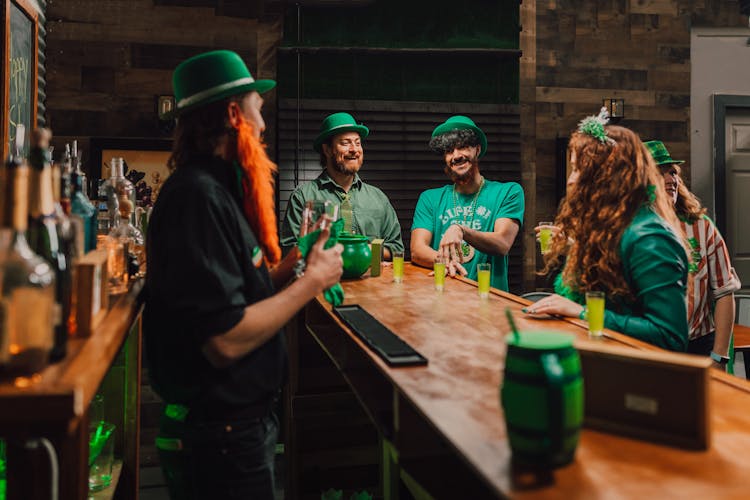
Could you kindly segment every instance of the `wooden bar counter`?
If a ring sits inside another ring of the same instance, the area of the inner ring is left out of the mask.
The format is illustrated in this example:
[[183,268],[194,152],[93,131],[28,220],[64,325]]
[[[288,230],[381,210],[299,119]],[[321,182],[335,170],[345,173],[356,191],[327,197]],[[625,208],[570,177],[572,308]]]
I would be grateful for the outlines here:
[[[384,267],[381,277],[344,281],[345,304],[359,304],[428,359],[428,366],[391,368],[373,353],[334,315],[322,296],[308,305],[305,314],[305,332],[297,332],[300,337],[311,334],[349,385],[377,429],[384,452],[382,461],[383,497],[398,497],[397,477],[436,498],[496,498],[501,497],[568,498],[641,498],[652,496],[672,498],[735,497],[747,495],[750,466],[750,383],[722,373],[712,372],[710,384],[710,421],[713,442],[707,451],[691,451],[586,429],[582,431],[574,463],[545,473],[516,469],[512,464],[499,397],[505,350],[504,337],[510,330],[504,315],[505,307],[511,307],[520,329],[553,329],[588,338],[585,321],[529,318],[519,311],[528,301],[493,289],[488,300],[479,299],[474,281],[448,278],[443,293],[435,291],[428,270],[406,264],[403,284],[393,284],[391,267]],[[659,348],[607,330],[602,342],[655,351]],[[296,343],[292,334],[292,364],[300,362],[305,353],[293,350]],[[311,376],[301,365],[294,381]],[[292,432],[290,450],[294,461],[295,446]],[[295,417],[293,406],[290,411],[292,422]]]
[[[105,393],[106,419],[115,423],[115,458],[123,460],[117,494],[129,499],[138,497],[138,444],[140,389],[140,315],[142,307],[139,297],[143,280],[134,282],[128,293],[111,298],[108,314],[89,337],[69,339],[66,358],[29,379],[0,380],[0,438],[19,440],[41,437],[47,438],[56,450],[59,467],[59,499],[83,499],[88,497],[89,405],[96,392]],[[30,459],[23,454],[15,455],[9,445],[8,468],[8,500],[49,498],[49,465],[47,459]]]

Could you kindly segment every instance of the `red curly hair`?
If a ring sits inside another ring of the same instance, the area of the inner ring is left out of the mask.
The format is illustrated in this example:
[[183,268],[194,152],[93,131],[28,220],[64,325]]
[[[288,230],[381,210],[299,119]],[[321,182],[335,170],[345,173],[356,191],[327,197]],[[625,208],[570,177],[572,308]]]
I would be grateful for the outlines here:
[[553,241],[550,252],[545,256],[545,273],[564,265],[562,273],[563,284],[580,293],[592,290],[604,291],[608,297],[619,297],[633,300],[635,294],[625,281],[619,247],[622,235],[638,211],[644,204],[651,203],[654,211],[664,219],[680,234],[679,225],[664,188],[662,178],[651,156],[636,133],[621,126],[605,126],[607,134],[615,143],[603,143],[590,135],[576,132],[571,135],[568,148],[568,156],[575,159],[573,167],[578,174],[577,182],[569,186],[566,198],[562,202],[555,224],[563,229]]

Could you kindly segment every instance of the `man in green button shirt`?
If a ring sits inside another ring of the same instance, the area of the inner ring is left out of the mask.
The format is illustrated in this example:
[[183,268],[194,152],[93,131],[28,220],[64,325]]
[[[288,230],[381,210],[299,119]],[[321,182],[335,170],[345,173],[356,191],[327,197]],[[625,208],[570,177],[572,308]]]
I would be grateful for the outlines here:
[[380,238],[384,239],[384,258],[391,259],[391,252],[404,250],[399,222],[395,211],[386,195],[379,189],[362,181],[358,175],[364,156],[362,141],[370,132],[366,126],[357,123],[349,113],[340,112],[329,115],[322,122],[319,134],[313,143],[314,150],[320,154],[320,163],[325,169],[315,180],[298,186],[290,197],[281,227],[281,244],[286,250],[296,243],[305,203],[312,200],[331,201],[340,205],[340,215],[345,221],[345,231],[357,234],[365,234],[369,239]]

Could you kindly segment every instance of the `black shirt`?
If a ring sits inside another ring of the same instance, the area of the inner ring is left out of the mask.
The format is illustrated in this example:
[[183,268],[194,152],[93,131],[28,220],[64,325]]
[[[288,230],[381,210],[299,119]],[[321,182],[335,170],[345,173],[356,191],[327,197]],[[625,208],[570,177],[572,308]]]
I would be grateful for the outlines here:
[[286,371],[286,349],[281,331],[260,347],[228,367],[217,368],[210,364],[202,352],[202,347],[209,337],[228,331],[242,319],[246,306],[271,296],[274,292],[258,243],[242,212],[238,172],[235,166],[216,157],[206,156],[177,169],[164,183],[153,210],[148,228],[146,295],[144,318],[145,353],[152,385],[167,402],[184,404],[193,409],[210,409],[212,413],[240,410],[247,407],[268,407],[282,384]]

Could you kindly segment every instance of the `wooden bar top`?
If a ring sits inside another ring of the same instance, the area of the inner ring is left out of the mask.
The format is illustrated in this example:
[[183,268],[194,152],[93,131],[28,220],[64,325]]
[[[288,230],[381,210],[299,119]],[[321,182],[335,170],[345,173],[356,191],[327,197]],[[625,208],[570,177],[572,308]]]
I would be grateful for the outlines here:
[[734,345],[735,349],[750,349],[750,327],[738,324],[735,324],[733,328],[734,341]]
[[[584,429],[573,464],[554,470],[541,482],[523,477],[513,470],[499,398],[499,390],[506,348],[503,337],[511,331],[503,312],[509,306],[521,330],[553,330],[571,333],[581,338],[588,338],[586,323],[577,319],[531,318],[520,311],[529,301],[494,289],[488,299],[479,299],[474,281],[447,278],[444,292],[435,292],[429,271],[406,263],[403,283],[393,283],[391,267],[384,266],[381,277],[344,281],[345,304],[358,304],[429,359],[428,366],[391,368],[374,354],[331,313],[330,319],[352,337],[370,357],[372,362],[424,419],[441,434],[497,496],[534,497],[638,498],[657,494],[661,497],[732,497],[747,495],[750,461],[750,382],[715,371],[710,384],[712,444],[708,451],[691,451]],[[621,334],[605,330],[603,342],[640,349],[660,349]],[[321,296],[317,299],[321,308],[331,309]]]
[[37,375],[14,379],[0,379],[0,431],[7,429],[13,432],[45,425],[50,422],[67,422],[72,426],[82,417],[103,378],[121,347],[130,327],[140,312],[141,306],[139,296],[144,280],[139,280],[132,285],[127,293],[112,298],[110,308],[105,318],[89,337],[68,339],[67,356],[59,362],[50,365]]

